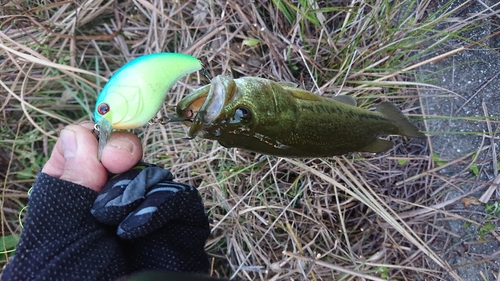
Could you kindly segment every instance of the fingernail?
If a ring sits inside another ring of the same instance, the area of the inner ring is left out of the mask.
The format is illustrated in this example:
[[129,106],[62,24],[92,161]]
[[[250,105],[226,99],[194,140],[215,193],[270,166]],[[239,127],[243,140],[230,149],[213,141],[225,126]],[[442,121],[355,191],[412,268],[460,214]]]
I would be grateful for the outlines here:
[[64,154],[64,158],[70,158],[75,156],[77,149],[77,144],[75,132],[71,131],[72,130],[63,129],[61,132],[60,137]]
[[129,139],[125,138],[116,138],[111,140],[110,139],[109,143],[111,146],[128,151],[128,152],[132,153],[134,148],[134,145]]

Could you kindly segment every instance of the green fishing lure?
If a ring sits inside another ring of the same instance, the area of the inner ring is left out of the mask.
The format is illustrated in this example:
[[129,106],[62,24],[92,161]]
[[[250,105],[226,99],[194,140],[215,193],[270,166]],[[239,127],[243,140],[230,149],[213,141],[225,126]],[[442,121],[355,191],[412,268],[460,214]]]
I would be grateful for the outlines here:
[[127,63],[116,72],[105,85],[98,97],[94,111],[94,120],[99,131],[98,159],[113,129],[133,129],[144,125],[154,117],[159,110],[169,89],[181,78],[186,75],[202,69],[202,63],[194,57],[186,54],[168,53],[159,53],[142,56]]

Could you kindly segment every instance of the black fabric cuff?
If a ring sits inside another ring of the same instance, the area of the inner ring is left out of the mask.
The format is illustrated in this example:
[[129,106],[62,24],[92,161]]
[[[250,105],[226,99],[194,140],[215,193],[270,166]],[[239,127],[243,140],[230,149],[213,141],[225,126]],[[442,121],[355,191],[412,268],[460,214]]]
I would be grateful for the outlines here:
[[43,173],[39,173],[36,180],[29,198],[28,213],[24,225],[24,229],[14,257],[3,272],[3,280],[113,280],[120,276],[129,273],[119,245],[115,238],[114,230],[109,229],[95,220],[90,211],[98,194],[89,188],[73,183],[55,178]]

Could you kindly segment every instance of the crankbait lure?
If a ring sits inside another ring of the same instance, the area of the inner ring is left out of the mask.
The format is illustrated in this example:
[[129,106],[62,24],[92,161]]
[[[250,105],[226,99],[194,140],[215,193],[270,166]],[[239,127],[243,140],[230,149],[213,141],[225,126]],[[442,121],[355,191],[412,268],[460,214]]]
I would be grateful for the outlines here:
[[157,53],[139,57],[127,63],[116,72],[105,85],[98,97],[94,111],[94,120],[96,124],[96,128],[99,132],[98,158],[101,159],[102,151],[109,138],[110,133],[115,129],[130,129],[139,127],[144,125],[154,117],[159,110],[169,89],[181,78],[186,75],[202,69],[202,63],[193,56],[175,53]]

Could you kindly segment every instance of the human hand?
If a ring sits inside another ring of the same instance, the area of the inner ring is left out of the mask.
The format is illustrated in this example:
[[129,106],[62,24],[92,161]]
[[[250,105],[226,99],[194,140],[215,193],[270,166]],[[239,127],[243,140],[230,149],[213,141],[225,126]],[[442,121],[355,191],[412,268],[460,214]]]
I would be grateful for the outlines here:
[[99,192],[108,180],[107,171],[115,174],[124,172],[128,170],[136,164],[142,157],[142,147],[139,138],[131,133],[125,132],[113,132],[109,141],[104,148],[101,162],[97,158],[97,147],[98,143],[96,137],[92,134],[93,123],[85,123],[80,125],[69,125],[63,129],[50,157],[43,168],[42,172],[54,177],[88,187],[93,190]]
[[[139,140],[135,135],[125,132],[113,132],[103,151],[101,162],[97,158],[97,150],[98,142],[92,132],[93,124],[87,123],[80,125],[70,125],[63,129],[50,158],[41,171],[47,175],[87,187],[99,193],[91,212],[98,222],[117,227],[116,238],[125,239],[122,243],[127,245],[128,252],[123,256],[138,270],[148,268],[166,269],[174,271],[183,271],[206,272],[208,261],[204,249],[204,244],[210,232],[208,221],[201,198],[194,187],[173,182],[172,174],[167,170],[154,165],[143,163],[136,164],[142,156],[142,148]],[[116,175],[108,181],[108,171]]]
[[[122,243],[126,245],[127,252],[124,256],[136,270],[148,268],[166,269],[174,271],[183,271],[206,272],[208,261],[204,249],[204,244],[210,232],[208,221],[201,198],[194,187],[174,182],[172,174],[167,170],[154,165],[143,163],[136,164],[142,156],[142,148],[139,140],[135,135],[125,132],[113,132],[103,151],[101,162],[97,158],[97,140],[92,133],[93,123],[88,123],[81,125],[71,125],[63,129],[50,158],[41,171],[51,176],[87,187],[99,193],[90,213],[100,222],[116,228],[116,238],[125,239]],[[108,180],[108,171],[116,175]]]
[[[199,194],[193,187],[173,182],[171,173],[157,166],[143,163],[136,164],[143,154],[139,139],[130,133],[114,132],[103,151],[102,162],[97,160],[97,141],[92,132],[92,123],[87,124],[67,126],[62,132],[47,163],[38,175],[31,192],[23,232],[15,254],[1,275],[4,280],[114,280],[120,276],[148,269],[157,269],[171,271],[186,271],[206,273],[209,267],[208,260],[204,250],[204,244],[210,232],[209,225]],[[108,181],[108,172],[117,174]],[[135,184],[122,184],[128,180],[135,180]],[[115,228],[114,234],[108,230]]]

